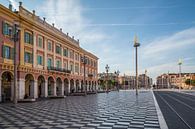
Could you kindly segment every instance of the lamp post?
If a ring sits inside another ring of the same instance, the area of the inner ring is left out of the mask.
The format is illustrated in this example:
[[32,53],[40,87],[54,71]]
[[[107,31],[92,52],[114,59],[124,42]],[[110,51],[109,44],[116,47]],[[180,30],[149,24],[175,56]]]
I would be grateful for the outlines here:
[[145,70],[145,88],[147,89],[148,88],[147,81],[147,70]]
[[120,72],[118,69],[117,71],[115,71],[116,76],[117,74],[117,90],[119,91],[118,81],[118,77]]
[[107,75],[106,84],[106,92],[108,92],[108,74],[110,66],[109,68],[108,63],[105,68],[106,70]]
[[169,72],[168,70],[167,81],[167,88],[170,89],[170,83],[169,76]]
[[126,84],[125,74],[124,72],[124,88],[126,91],[126,85],[125,82]]
[[[13,102],[16,107],[16,105],[18,101],[18,97],[17,99],[18,95],[18,91],[17,80],[17,66],[18,68],[17,64],[18,66],[17,61],[17,43],[19,40],[19,23],[20,22],[14,21],[14,26],[12,27],[7,28],[10,29],[8,30],[14,33],[11,34],[11,38],[14,42],[14,97]],[[13,32],[12,30],[13,28]]]
[[181,74],[181,70],[182,60],[180,58],[178,62],[179,68],[179,75],[180,81],[179,88],[179,92],[181,89],[182,81]]
[[136,95],[138,95],[138,63],[137,56],[138,52],[137,54],[137,49],[140,45],[140,43],[138,43],[137,35],[136,37],[135,35],[134,42],[135,52],[136,56],[135,54],[136,58],[135,60],[137,61],[135,61],[136,65]]
[[87,58],[85,55],[82,57],[81,58],[82,62],[84,66],[84,84],[83,82],[84,86],[84,93],[86,94],[84,94],[86,97],[87,93],[86,80],[86,72],[85,74],[86,70]]

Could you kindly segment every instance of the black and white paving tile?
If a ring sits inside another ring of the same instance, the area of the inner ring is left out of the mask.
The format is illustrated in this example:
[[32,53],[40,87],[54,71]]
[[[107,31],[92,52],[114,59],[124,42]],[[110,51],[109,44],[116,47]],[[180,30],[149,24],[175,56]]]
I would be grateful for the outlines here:
[[46,128],[60,129],[98,129],[156,129],[160,128],[157,114],[153,98],[151,91],[140,91],[138,96],[135,95],[135,91],[122,91],[118,92],[103,93],[94,95],[89,95],[85,97],[81,96],[73,96],[67,97],[63,99],[55,99],[33,102],[35,103],[21,103],[17,104],[17,107],[13,107],[13,103],[4,103],[0,104],[0,129],[48,129]]

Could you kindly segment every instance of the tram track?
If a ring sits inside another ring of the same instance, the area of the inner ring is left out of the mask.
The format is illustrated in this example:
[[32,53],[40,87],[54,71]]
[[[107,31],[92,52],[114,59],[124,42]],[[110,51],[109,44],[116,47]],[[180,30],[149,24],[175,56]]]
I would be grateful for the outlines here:
[[[168,126],[168,128],[173,129],[195,129],[195,124],[194,126],[193,120],[190,120],[195,112],[193,107],[191,107],[185,103],[179,100],[179,98],[183,98],[181,96],[177,96],[177,99],[171,92],[161,91],[155,91],[154,93],[156,97],[162,112],[166,122]],[[193,114],[189,114],[189,119],[188,116],[187,117],[186,112],[190,113],[191,112]]]

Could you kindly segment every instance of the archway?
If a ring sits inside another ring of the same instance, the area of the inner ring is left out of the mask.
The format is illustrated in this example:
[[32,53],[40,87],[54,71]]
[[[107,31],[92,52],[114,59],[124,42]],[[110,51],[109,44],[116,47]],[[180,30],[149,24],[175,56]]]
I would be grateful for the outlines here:
[[72,78],[70,81],[70,89],[71,93],[74,93],[75,91],[74,84],[74,80]]
[[2,100],[3,102],[7,101],[11,101],[13,97],[12,98],[14,89],[13,84],[13,74],[10,72],[7,71],[3,73],[2,76],[2,83],[1,81],[2,86],[1,90]]
[[59,78],[57,78],[56,83],[56,90],[57,96],[61,96],[62,94],[62,80]]
[[49,77],[48,80],[48,96],[54,95],[54,89],[55,91],[54,86],[54,81],[53,77]]
[[64,95],[68,95],[69,91],[69,81],[66,77],[66,79],[64,79]]
[[38,91],[38,97],[44,97],[45,93],[45,79],[41,74],[38,78],[38,89],[37,87]]
[[32,74],[27,74],[25,77],[25,94],[24,99],[31,98],[35,98],[34,82],[34,78]]
[[76,92],[79,92],[80,90],[79,84],[79,80],[76,80]]

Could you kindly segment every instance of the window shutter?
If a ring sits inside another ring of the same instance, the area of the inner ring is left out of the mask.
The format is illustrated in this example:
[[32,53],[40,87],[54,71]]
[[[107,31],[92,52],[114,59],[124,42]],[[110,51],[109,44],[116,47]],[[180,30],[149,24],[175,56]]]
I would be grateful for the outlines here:
[[2,21],[2,34],[5,35],[6,35],[6,25],[4,21]]
[[33,35],[29,34],[30,40],[30,44],[34,45],[33,44]]

